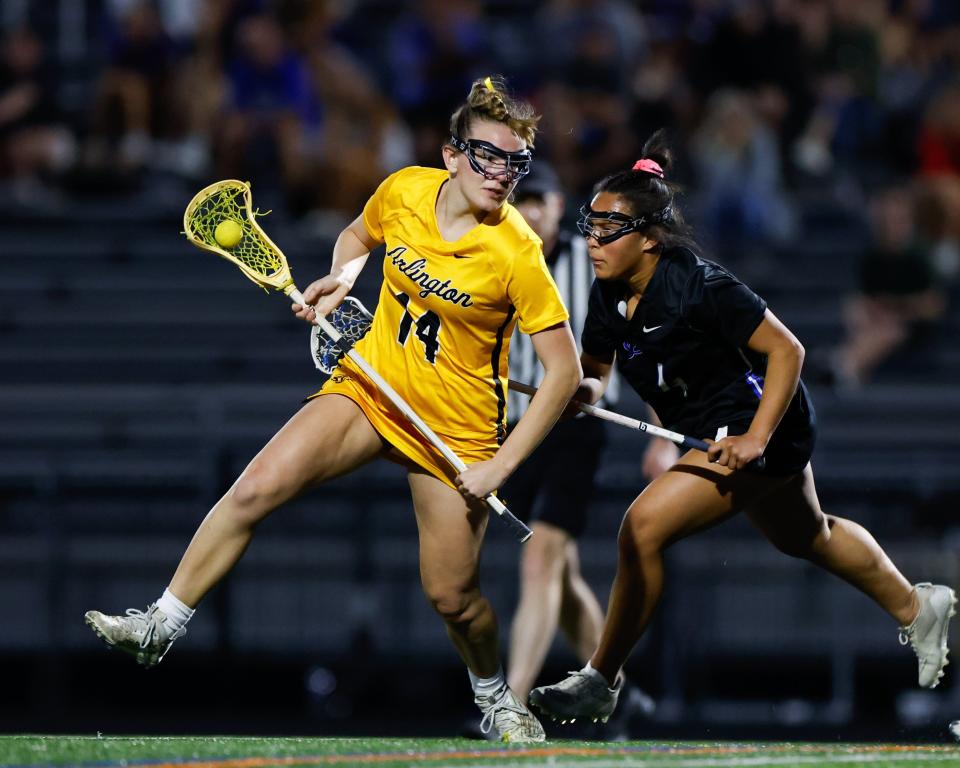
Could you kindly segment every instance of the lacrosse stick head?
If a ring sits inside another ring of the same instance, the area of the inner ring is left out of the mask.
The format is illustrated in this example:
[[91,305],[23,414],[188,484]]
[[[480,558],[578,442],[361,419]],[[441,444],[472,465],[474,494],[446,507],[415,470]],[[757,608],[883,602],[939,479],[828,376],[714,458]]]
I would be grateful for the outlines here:
[[374,317],[361,302],[353,297],[347,296],[340,305],[331,312],[327,319],[342,337],[337,343],[327,335],[319,325],[313,327],[311,333],[311,358],[318,369],[327,374],[331,374],[345,351],[350,348],[365,335]]
[[[269,238],[256,221],[256,214],[253,210],[250,183],[234,180],[224,180],[205,187],[192,198],[184,213],[184,232],[189,241],[196,246],[215,253],[235,264],[251,280],[262,287],[286,291],[292,288],[293,282],[284,254]],[[217,226],[225,220],[233,221],[240,227],[242,232],[239,242],[231,248],[226,248],[217,241],[215,234]]]

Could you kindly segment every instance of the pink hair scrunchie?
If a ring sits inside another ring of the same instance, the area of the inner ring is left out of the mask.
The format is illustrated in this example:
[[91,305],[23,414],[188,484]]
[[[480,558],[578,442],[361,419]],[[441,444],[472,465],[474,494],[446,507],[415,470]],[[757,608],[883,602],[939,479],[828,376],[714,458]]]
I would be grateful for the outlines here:
[[662,179],[664,178],[664,173],[660,165],[654,160],[644,158],[637,161],[631,170],[650,173],[657,176]]

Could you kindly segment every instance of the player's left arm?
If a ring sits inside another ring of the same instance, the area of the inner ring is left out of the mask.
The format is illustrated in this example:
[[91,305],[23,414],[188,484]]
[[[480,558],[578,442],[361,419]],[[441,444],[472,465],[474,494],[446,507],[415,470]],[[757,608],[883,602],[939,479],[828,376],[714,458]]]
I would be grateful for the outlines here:
[[471,465],[457,477],[458,488],[467,497],[475,496],[481,498],[500,487],[537,446],[549,432],[580,383],[582,373],[575,343],[569,324],[565,321],[530,336],[535,350],[546,373],[527,410],[492,459]]
[[805,352],[803,346],[793,334],[768,308],[760,323],[749,338],[747,345],[750,349],[767,356],[767,366],[762,394],[757,411],[748,430],[744,435],[725,438],[711,445],[708,453],[709,459],[723,466],[739,469],[761,456],[787,409],[797,389]]

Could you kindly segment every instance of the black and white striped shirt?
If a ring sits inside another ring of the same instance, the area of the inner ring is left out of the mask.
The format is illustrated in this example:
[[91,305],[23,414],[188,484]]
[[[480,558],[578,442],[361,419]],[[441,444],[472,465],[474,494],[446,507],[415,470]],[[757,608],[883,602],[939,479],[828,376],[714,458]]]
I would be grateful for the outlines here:
[[[586,241],[578,235],[561,231],[554,249],[545,259],[569,313],[571,329],[579,347],[581,334],[587,314],[590,291],[594,276],[590,260],[587,254]],[[542,382],[544,371],[538,360],[530,337],[517,331],[512,338],[509,356],[509,370],[511,379],[537,386]],[[530,400],[528,396],[511,391],[509,395],[507,416],[510,424],[515,424],[525,412]],[[600,405],[612,405],[617,401],[618,383],[614,374]]]

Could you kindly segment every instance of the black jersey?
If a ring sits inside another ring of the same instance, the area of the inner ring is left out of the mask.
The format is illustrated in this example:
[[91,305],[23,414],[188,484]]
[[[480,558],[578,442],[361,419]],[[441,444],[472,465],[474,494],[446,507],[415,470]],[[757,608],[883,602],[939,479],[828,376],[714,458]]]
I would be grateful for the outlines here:
[[[724,268],[700,257],[684,247],[665,250],[629,322],[625,317],[626,288],[622,282],[594,280],[582,340],[584,352],[606,360],[615,352],[618,371],[654,410],[665,427],[698,438],[714,438],[719,428],[731,426],[730,435],[745,431],[756,412],[763,387],[767,358],[747,348],[748,340],[764,318],[766,302]],[[774,437],[795,439],[798,433],[813,433],[813,416],[805,388],[801,383]]]

